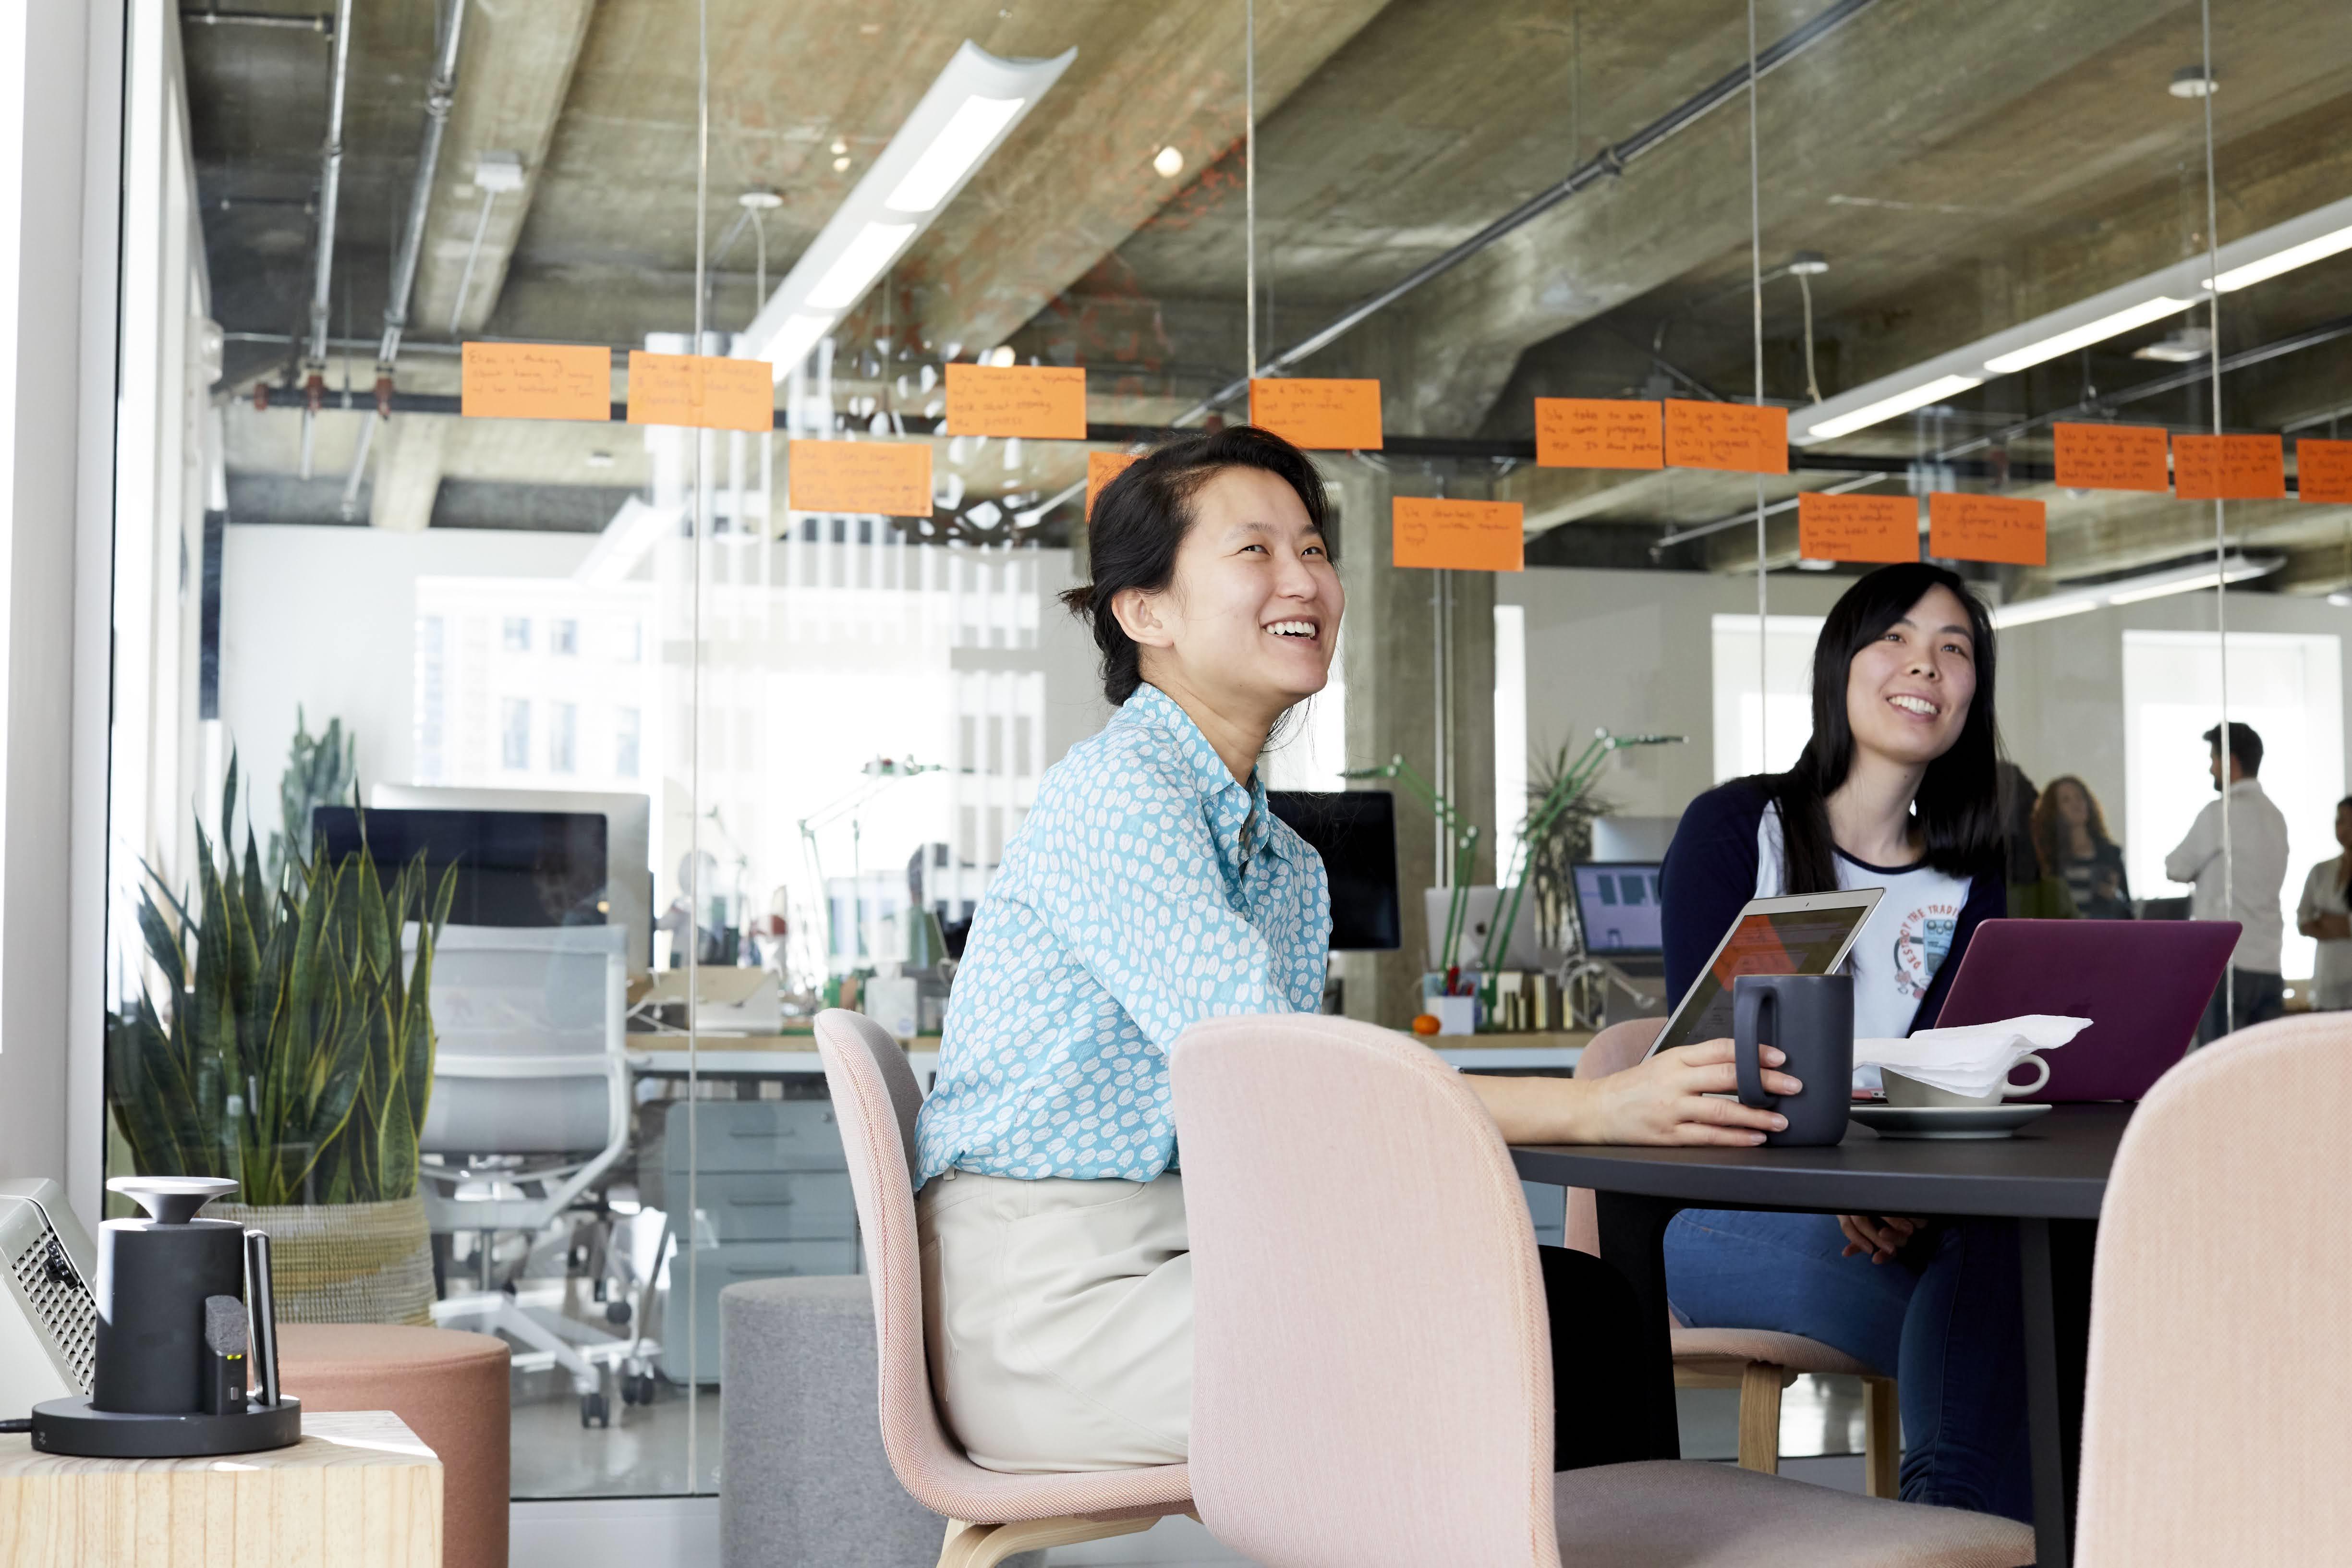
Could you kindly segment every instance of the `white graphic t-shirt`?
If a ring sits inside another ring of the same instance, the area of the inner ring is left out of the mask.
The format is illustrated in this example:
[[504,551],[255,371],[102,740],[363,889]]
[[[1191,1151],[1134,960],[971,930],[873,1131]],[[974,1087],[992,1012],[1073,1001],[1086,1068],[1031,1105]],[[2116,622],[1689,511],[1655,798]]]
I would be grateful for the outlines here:
[[[1972,879],[1937,870],[1922,862],[1905,868],[1874,868],[1840,852],[1835,857],[1840,890],[1879,888],[1885,890],[1850,953],[1847,969],[1853,978],[1856,1038],[1899,1038],[1908,1035],[1916,1011],[1952,946],[1960,913],[1969,893]],[[1755,897],[1778,897],[1784,891],[1780,822],[1777,806],[1768,805],[1758,826],[1759,857]],[[1874,1089],[1879,1086],[1875,1068],[1856,1071],[1856,1086]]]

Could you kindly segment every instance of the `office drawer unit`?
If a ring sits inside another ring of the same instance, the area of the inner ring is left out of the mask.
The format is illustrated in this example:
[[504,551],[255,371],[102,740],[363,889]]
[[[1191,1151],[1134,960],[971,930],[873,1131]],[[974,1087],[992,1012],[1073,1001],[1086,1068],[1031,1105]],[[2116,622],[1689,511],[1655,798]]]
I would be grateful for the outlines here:
[[[670,1382],[683,1384],[691,1378],[706,1384],[718,1383],[720,1367],[719,1292],[728,1286],[745,1281],[795,1275],[840,1275],[858,1272],[860,1248],[855,1240],[821,1241],[726,1242],[695,1247],[691,1270],[683,1247],[670,1260],[670,1323],[677,1323],[683,1315],[694,1326],[695,1363],[689,1369],[687,1339],[674,1331],[662,1334],[661,1372]],[[679,1315],[677,1304],[690,1298],[690,1312]]]
[[[672,1381],[715,1382],[719,1375],[718,1292],[730,1283],[780,1276],[856,1273],[860,1264],[854,1198],[831,1101],[804,1098],[775,1100],[706,1100],[667,1105],[657,1148],[641,1168],[641,1196],[664,1213],[678,1249],[671,1256],[660,1370]],[[698,1339],[690,1372],[685,1330],[690,1324]],[[694,1215],[688,1215],[690,1170]]]

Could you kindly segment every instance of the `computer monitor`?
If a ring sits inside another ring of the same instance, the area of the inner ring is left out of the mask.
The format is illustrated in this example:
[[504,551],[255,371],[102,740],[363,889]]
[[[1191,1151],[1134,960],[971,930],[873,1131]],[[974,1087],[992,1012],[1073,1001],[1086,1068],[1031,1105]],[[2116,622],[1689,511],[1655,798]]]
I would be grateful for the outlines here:
[[1392,950],[1401,946],[1401,907],[1397,875],[1393,795],[1385,790],[1336,792],[1268,791],[1268,801],[1274,814],[1300,835],[1321,857],[1330,886],[1332,925],[1331,948],[1336,951]]
[[605,818],[610,922],[629,929],[628,963],[631,969],[649,969],[652,965],[654,884],[650,856],[650,801],[648,795],[626,793],[375,784],[368,790],[372,808],[479,811],[595,813]]
[[421,856],[434,884],[446,868],[457,868],[449,921],[457,926],[544,927],[611,924],[604,817],[593,813],[386,809],[353,806],[318,806],[312,814],[314,847],[334,862],[364,850],[386,880]]
[[1663,952],[1663,933],[1660,895],[1661,863],[1654,861],[1600,861],[1576,864],[1572,868],[1572,886],[1586,952],[1595,956],[1648,956]]

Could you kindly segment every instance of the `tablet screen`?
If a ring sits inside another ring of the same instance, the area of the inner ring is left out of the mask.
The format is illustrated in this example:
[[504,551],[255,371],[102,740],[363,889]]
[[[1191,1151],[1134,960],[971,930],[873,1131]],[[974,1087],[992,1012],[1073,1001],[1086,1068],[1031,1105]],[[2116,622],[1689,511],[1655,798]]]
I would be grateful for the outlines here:
[[1730,1036],[1733,1031],[1733,981],[1742,973],[1820,974],[1830,973],[1869,910],[1868,904],[1809,910],[1746,912],[1700,978],[1654,1049],[1661,1050]]

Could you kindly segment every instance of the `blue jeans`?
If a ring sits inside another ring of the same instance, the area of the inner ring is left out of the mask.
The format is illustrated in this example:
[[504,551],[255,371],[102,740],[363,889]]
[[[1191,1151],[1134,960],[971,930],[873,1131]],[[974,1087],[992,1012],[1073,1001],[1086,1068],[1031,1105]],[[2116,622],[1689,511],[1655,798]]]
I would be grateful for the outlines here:
[[2032,1521],[2032,1498],[2024,1382],[2020,1265],[2014,1222],[1976,1219],[1929,1222],[1891,1261],[1874,1266],[1865,1256],[1840,1257],[1844,1240],[1833,1215],[1686,1209],[1668,1227],[1664,1250],[1670,1301],[1681,1321],[1696,1325],[1797,1333],[1832,1345],[1883,1374],[1896,1376],[1906,1446],[1899,1475],[1902,1499]]

